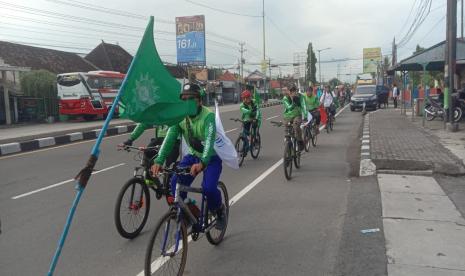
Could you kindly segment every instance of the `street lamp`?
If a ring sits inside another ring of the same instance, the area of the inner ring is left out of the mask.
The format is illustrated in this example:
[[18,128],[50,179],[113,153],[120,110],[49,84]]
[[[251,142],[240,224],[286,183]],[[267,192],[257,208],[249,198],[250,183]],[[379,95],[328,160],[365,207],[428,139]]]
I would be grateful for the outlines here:
[[321,51],[328,50],[332,48],[330,47],[326,47],[328,48],[321,49],[317,49],[318,53],[318,57],[319,69],[319,82],[321,86],[321,64],[320,60],[321,62],[320,55]]

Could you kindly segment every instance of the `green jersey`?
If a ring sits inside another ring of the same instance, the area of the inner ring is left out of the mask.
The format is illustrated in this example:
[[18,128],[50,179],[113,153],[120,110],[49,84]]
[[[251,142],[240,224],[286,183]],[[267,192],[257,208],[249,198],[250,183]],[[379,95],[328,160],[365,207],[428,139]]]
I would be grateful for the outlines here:
[[305,103],[307,113],[308,111],[312,111],[318,108],[320,104],[318,99],[315,95],[309,96],[305,94],[306,95],[302,95]]
[[154,160],[158,164],[163,164],[168,154],[171,150],[178,136],[181,134],[184,138],[189,148],[189,153],[198,157],[205,166],[210,162],[210,158],[216,154],[214,147],[216,136],[215,114],[206,107],[202,106],[199,114],[192,118],[187,116],[183,121],[176,125],[170,127],[161,148],[157,158]]
[[[148,124],[142,123],[138,123],[136,127],[132,132],[130,135],[130,139],[133,141],[137,140],[144,132],[147,129],[153,126]],[[167,126],[157,126],[154,131],[155,133],[155,138],[162,138],[166,137],[167,132],[168,128]]]
[[258,107],[253,101],[248,105],[244,103],[241,103],[240,107],[241,115],[241,119],[244,121],[250,121],[253,119],[257,119],[258,117]]
[[300,96],[295,96],[299,98],[296,104],[293,100],[293,99],[286,95],[283,99],[284,111],[283,115],[284,119],[291,119],[301,115],[302,113],[302,107],[303,105],[301,101]]

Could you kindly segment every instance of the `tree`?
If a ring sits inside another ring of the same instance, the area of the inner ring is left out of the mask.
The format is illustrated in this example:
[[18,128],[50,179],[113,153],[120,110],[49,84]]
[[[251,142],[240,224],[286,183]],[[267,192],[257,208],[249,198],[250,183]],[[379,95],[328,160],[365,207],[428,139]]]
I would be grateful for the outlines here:
[[308,45],[307,54],[306,71],[306,75],[305,84],[308,85],[309,81],[313,84],[317,83],[316,82],[316,64],[317,60],[315,52],[313,51],[313,47],[311,41]]
[[39,98],[43,98],[43,97],[55,99],[57,98],[56,81],[56,75],[46,70],[35,70],[23,73],[20,78],[21,87],[21,91],[27,96]]
[[46,119],[49,116],[58,116],[58,103],[57,98],[56,79],[56,75],[46,70],[34,70],[32,71],[26,72],[20,75],[21,90],[25,95],[30,97],[39,98],[37,101],[43,103],[38,105],[40,109],[38,109],[37,116],[45,116]]

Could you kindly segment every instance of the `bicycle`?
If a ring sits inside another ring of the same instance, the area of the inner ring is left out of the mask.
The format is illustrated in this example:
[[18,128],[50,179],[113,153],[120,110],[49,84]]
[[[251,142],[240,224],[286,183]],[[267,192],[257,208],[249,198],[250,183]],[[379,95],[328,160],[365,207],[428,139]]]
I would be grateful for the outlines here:
[[[204,194],[202,188],[197,188],[185,186],[177,182],[174,201],[171,205],[170,209],[159,221],[149,241],[145,257],[145,275],[182,275],[187,261],[188,241],[189,234],[193,241],[197,241],[201,233],[205,233],[209,243],[213,245],[217,245],[221,243],[225,234],[226,230],[229,213],[229,199],[226,187],[222,182],[218,182],[218,187],[222,195],[222,203],[225,207],[226,217],[226,225],[220,230],[215,228],[216,222],[216,217],[214,212],[208,210],[208,203]],[[181,193],[197,193],[202,195],[201,205],[200,209],[196,206],[194,201],[186,197],[187,204],[181,197]],[[173,168],[164,168],[162,174],[168,174],[187,175],[190,171],[190,167],[182,168],[178,168],[174,165]]]
[[[283,167],[286,179],[289,180],[292,178],[292,172],[293,162],[297,169],[300,168],[301,155],[301,151],[299,149],[297,141],[295,137],[294,130],[292,123],[288,121],[285,125],[286,129],[284,145],[283,163]],[[282,122],[270,121],[275,126],[280,127],[284,125],[284,123]]]
[[244,159],[247,155],[247,153],[249,150],[253,159],[257,159],[261,149],[261,139],[256,119],[252,121],[250,137],[249,149],[247,150],[245,147],[248,137],[244,135],[244,121],[236,118],[229,119],[238,122],[242,122],[242,130],[239,135],[239,136],[236,140],[235,144],[235,148],[238,154],[238,158],[239,166],[242,166]]
[[119,193],[115,204],[114,215],[115,225],[118,232],[121,236],[127,239],[133,239],[139,235],[147,221],[150,209],[150,190],[154,191],[157,199],[161,199],[164,194],[168,203],[170,199],[168,198],[169,192],[168,177],[165,177],[161,183],[157,177],[152,177],[149,171],[151,162],[144,162],[144,156],[145,152],[151,150],[158,152],[159,146],[146,148],[142,147],[125,146],[120,149],[129,152],[136,149],[137,153],[133,159],[140,161],[140,165],[134,168],[134,175],[122,187]]
[[306,123],[302,124],[303,128],[303,132],[304,148],[306,152],[309,152],[310,148],[310,146],[316,147],[317,142],[318,130],[318,126],[316,125],[316,121],[313,117],[310,123]]
[[334,116],[332,112],[330,107],[326,108],[325,109],[327,116],[327,120],[325,128],[326,128],[327,133],[330,133],[330,131],[333,131],[334,125]]

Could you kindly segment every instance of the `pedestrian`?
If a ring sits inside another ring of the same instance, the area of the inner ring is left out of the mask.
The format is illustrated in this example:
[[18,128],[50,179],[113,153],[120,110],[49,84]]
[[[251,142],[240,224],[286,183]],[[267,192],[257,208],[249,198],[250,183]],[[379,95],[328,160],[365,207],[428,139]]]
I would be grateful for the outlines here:
[[394,108],[397,108],[397,102],[399,94],[399,89],[398,89],[396,84],[394,83],[392,90],[392,96],[394,104]]

